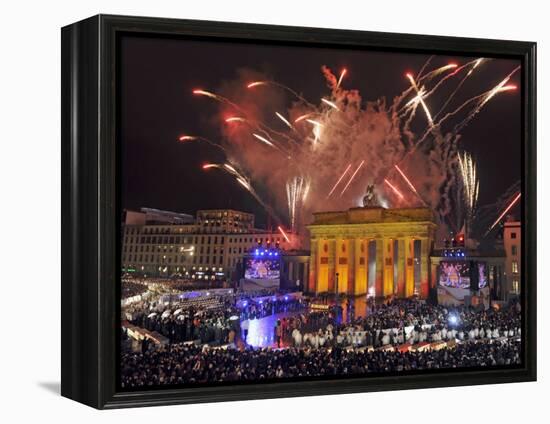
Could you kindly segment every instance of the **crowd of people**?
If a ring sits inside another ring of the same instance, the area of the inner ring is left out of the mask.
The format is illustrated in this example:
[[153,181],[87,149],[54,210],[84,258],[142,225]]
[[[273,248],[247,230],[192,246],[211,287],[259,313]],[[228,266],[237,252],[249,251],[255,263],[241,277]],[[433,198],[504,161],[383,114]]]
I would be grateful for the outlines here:
[[304,301],[300,298],[286,297],[275,297],[263,298],[259,300],[255,300],[251,297],[244,298],[240,303],[242,305],[239,312],[240,314],[241,320],[257,319],[279,313],[296,312],[303,310],[306,305]]
[[146,292],[148,288],[147,284],[138,282],[130,281],[122,281],[121,288],[121,299],[124,299],[140,295]]
[[130,324],[147,330],[156,332],[168,338],[171,343],[194,341],[201,344],[221,345],[235,343],[241,332],[240,323],[244,321],[253,320],[280,313],[295,313],[304,309],[305,305],[301,298],[287,297],[267,297],[257,298],[239,293],[235,294],[231,293],[226,295],[211,295],[165,303],[158,301],[144,301],[133,304],[123,309],[123,315]]
[[[240,292],[224,296],[218,296],[193,304],[186,301],[167,304],[150,301],[139,302],[126,309],[128,319],[133,325],[162,334],[169,339],[168,345],[158,346],[143,345],[142,349],[124,350],[122,354],[122,385],[126,388],[172,384],[185,384],[260,380],[265,379],[343,375],[467,367],[513,365],[521,362],[521,313],[518,302],[499,309],[482,310],[470,307],[450,308],[430,304],[417,299],[397,299],[375,304],[369,303],[365,317],[354,317],[352,304],[347,305],[347,319],[342,321],[342,308],[335,307],[322,311],[309,311],[307,302],[298,297],[287,296],[255,297]],[[274,314],[282,314],[273,328],[275,344],[268,348],[255,348],[246,344],[248,322]],[[429,343],[454,341],[439,349],[401,349],[402,345],[417,346]]]
[[256,349],[249,347],[242,350],[232,349],[216,349],[197,345],[177,344],[141,353],[125,353],[122,358],[121,377],[121,386],[128,389],[152,386],[179,384],[196,384],[247,381],[258,381],[285,378],[348,376],[375,373],[402,372],[448,368],[489,367],[521,364],[521,347],[519,341],[495,341],[488,343],[474,342],[459,344],[455,347],[436,350],[402,352],[398,350],[394,351],[332,348],[305,349],[293,348],[274,350],[270,348]]
[[176,293],[184,291],[199,290],[217,288],[223,288],[225,285],[218,280],[206,280],[196,281],[181,277],[174,276],[166,277],[149,277],[137,275],[125,274],[122,278],[122,282],[123,290],[125,285],[142,285],[151,290],[157,293]]
[[385,303],[370,306],[368,317],[353,319],[344,324],[333,314],[326,312],[325,325],[320,325],[311,332],[311,326],[304,331],[299,326],[291,324],[290,336],[292,345],[299,348],[303,345],[317,348],[327,345],[350,346],[371,346],[375,348],[388,345],[429,343],[454,340],[465,341],[470,340],[508,338],[521,335],[521,322],[519,304],[515,303],[503,309],[478,310],[470,307],[448,308],[411,299],[398,299]]
[[235,332],[234,325],[231,319],[238,311],[232,304],[231,300],[227,297],[217,296],[195,299],[191,301],[172,302],[166,305],[161,302],[142,302],[133,305],[125,310],[125,316],[128,322],[138,327],[158,333],[168,338],[170,343],[177,343],[191,341],[197,341],[201,344],[207,343],[217,345],[233,342]]

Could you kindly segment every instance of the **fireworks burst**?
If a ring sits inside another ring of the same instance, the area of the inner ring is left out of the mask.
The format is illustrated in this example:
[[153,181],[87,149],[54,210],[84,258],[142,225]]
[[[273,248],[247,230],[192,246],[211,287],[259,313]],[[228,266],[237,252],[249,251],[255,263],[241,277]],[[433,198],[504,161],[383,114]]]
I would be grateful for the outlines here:
[[452,92],[436,114],[435,113],[434,120],[443,112],[454,97],[459,91],[463,85],[470,76],[478,66],[482,63],[483,59],[479,58],[480,59],[468,63],[458,68],[456,72],[458,72],[466,67],[471,66],[470,70],[466,74]]
[[279,221],[281,221],[278,215],[274,209],[261,198],[253,187],[251,183],[249,178],[236,168],[236,166],[228,163],[223,164],[215,163],[207,163],[202,166],[202,170],[215,169],[219,169],[235,177],[235,180],[250,193],[267,212],[273,217]]
[[518,66],[498,84],[492,89],[482,95],[480,99],[475,107],[467,116],[463,121],[456,125],[454,131],[457,132],[467,125],[481,110],[493,97],[500,93],[514,90],[518,87],[512,84],[507,85],[507,84],[515,73],[521,68]]
[[[180,137],[181,142],[203,140],[223,149],[228,162],[220,164],[205,164],[205,169],[218,168],[230,175],[258,201],[281,228],[290,228],[294,234],[300,234],[314,211],[344,209],[356,203],[363,194],[367,184],[374,184],[380,198],[390,199],[388,207],[418,206],[418,199],[433,210],[440,224],[454,226],[458,219],[452,201],[460,191],[463,195],[464,209],[469,220],[474,219],[479,188],[474,161],[470,155],[458,153],[459,130],[469,123],[496,95],[516,88],[511,80],[518,68],[513,70],[494,87],[465,100],[453,110],[442,113],[467,79],[486,59],[481,58],[462,64],[450,63],[428,70],[431,57],[414,77],[412,72],[406,74],[409,83],[390,105],[383,100],[365,101],[357,90],[341,88],[347,70],[343,68],[337,77],[328,67],[321,67],[330,91],[314,105],[293,89],[256,73],[253,77],[227,83],[221,94],[199,89],[192,91],[195,95],[208,97],[219,103],[222,119],[220,143],[214,143],[199,136],[187,135]],[[417,134],[409,127],[419,106],[427,119],[427,129]],[[450,87],[451,94],[443,99],[434,97],[440,86],[454,82],[458,85]],[[408,189],[403,193],[393,176],[403,179]],[[432,115],[427,102],[428,97],[430,105],[438,111]],[[288,220],[279,220],[278,215],[288,216]],[[235,122],[247,125],[225,125]],[[260,143],[250,143],[251,137]],[[338,196],[332,195],[340,188]],[[453,166],[458,158],[459,166]]]
[[463,201],[466,209],[465,224],[466,231],[469,231],[473,219],[476,211],[479,191],[479,181],[477,177],[476,166],[475,162],[470,154],[465,151],[462,155],[458,153],[459,166],[462,183],[462,187]]
[[407,73],[406,76],[411,83],[412,87],[417,94],[417,95],[412,104],[413,106],[417,103],[421,104],[425,112],[427,118],[431,126],[433,126],[433,120],[430,112],[424,100],[425,94],[426,96],[426,91],[423,87],[419,89],[411,73]]
[[292,231],[295,232],[298,222],[300,219],[303,205],[306,201],[309,190],[310,183],[305,177],[294,177],[286,183],[286,189],[288,208],[288,213],[290,221],[290,226]]

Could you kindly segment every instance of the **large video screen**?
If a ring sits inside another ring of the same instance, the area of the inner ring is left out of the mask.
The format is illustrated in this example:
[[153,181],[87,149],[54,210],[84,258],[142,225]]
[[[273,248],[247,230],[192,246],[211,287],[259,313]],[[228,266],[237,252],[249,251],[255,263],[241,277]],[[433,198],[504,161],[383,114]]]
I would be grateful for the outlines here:
[[245,278],[252,280],[278,280],[280,277],[280,263],[279,259],[247,258],[245,261]]
[[[470,289],[470,261],[446,261],[440,263],[440,274],[439,283],[441,286],[464,289]],[[479,273],[479,288],[481,289],[487,285],[487,281],[486,262],[476,262]]]

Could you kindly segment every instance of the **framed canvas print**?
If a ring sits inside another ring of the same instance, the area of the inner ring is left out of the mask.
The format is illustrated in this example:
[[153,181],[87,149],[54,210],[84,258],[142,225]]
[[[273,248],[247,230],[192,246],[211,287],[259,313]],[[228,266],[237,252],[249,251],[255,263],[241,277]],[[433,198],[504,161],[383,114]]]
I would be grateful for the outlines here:
[[62,395],[97,408],[109,408],[527,381],[536,380],[535,43],[102,15],[64,27],[62,37]]

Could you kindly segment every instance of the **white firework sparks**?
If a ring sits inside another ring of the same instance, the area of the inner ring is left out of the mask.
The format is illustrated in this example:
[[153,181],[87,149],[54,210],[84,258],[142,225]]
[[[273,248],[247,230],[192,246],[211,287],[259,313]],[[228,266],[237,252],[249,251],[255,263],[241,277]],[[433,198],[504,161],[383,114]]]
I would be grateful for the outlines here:
[[[504,77],[499,84],[468,99],[461,99],[461,104],[452,111],[443,111],[473,71],[487,70],[486,59],[480,58],[461,64],[451,63],[428,69],[429,60],[419,72],[406,74],[410,85],[403,84],[405,90],[388,105],[382,100],[364,101],[357,90],[343,88],[341,83],[347,71],[342,69],[337,76],[326,67],[322,68],[330,92],[318,97],[318,104],[312,104],[297,91],[264,76],[255,75],[256,80],[244,79],[220,94],[204,90],[195,90],[194,94],[211,98],[220,104],[222,142],[211,144],[223,147],[226,159],[220,164],[208,164],[206,168],[221,168],[258,200],[271,216],[288,214],[288,221],[275,220],[277,224],[292,230],[293,234],[301,233],[312,211],[339,210],[358,202],[368,184],[374,184],[381,198],[386,198],[389,207],[410,207],[422,204],[433,209],[439,222],[454,226],[459,219],[452,205],[458,191],[462,196],[467,221],[474,219],[479,191],[479,183],[473,158],[467,154],[458,153],[459,131],[497,94],[516,89],[511,80],[517,68]],[[420,106],[428,122],[420,134],[414,134],[409,126]],[[432,97],[444,83],[451,84],[456,78],[456,85],[450,88],[451,95],[436,100]],[[197,135],[180,137],[183,146],[194,140],[208,141]],[[289,108],[281,110],[281,97],[273,96],[274,90],[280,90]],[[442,104],[433,115],[427,104],[428,97],[430,105]],[[429,148],[420,148],[426,140],[434,141]],[[448,169],[453,169],[459,172],[449,177]],[[452,166],[457,159],[459,163],[458,169]]]
[[301,215],[302,208],[307,198],[310,187],[310,183],[305,177],[297,176],[286,182],[286,192],[288,208],[288,212],[290,223],[290,227],[294,233]]
[[459,168],[462,179],[463,195],[464,203],[466,207],[466,215],[465,220],[466,228],[469,228],[474,217],[476,210],[479,192],[479,181],[477,177],[476,166],[475,161],[469,153],[465,152],[462,155],[458,152]]

